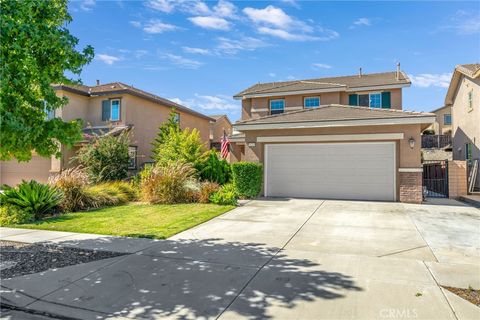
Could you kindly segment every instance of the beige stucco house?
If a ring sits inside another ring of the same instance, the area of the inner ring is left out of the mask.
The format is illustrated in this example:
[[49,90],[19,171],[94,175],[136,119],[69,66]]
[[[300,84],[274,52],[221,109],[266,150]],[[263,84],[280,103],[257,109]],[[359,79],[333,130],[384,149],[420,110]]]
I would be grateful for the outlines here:
[[[470,165],[476,160],[480,160],[480,63],[459,65],[455,67],[452,78],[445,100],[445,105],[450,106],[452,110],[453,158],[455,160],[467,160]],[[480,188],[480,174],[477,173],[475,188]]]
[[151,162],[151,144],[157,133],[160,125],[167,120],[173,109],[176,113],[181,128],[195,128],[199,130],[201,138],[205,143],[206,148],[209,148],[210,130],[210,122],[214,119],[193,110],[158,96],[119,82],[115,82],[102,85],[98,84],[94,86],[82,86],[58,85],[54,86],[58,96],[67,97],[69,101],[65,107],[55,110],[55,114],[50,116],[60,117],[65,121],[81,118],[84,122],[84,141],[79,142],[74,148],[69,150],[62,145],[62,158],[45,158],[34,155],[31,161],[27,163],[19,163],[15,160],[0,163],[0,184],[15,185],[23,179],[27,180],[34,179],[40,182],[45,182],[51,174],[74,165],[71,161],[76,152],[92,135],[101,134],[116,134],[124,130],[130,130],[131,136],[130,159],[130,170],[140,169],[144,163]]
[[224,133],[229,137],[233,132],[233,128],[232,124],[227,115],[223,114],[221,115],[209,115],[213,119],[210,123],[210,142],[211,148],[216,148],[214,149],[220,150],[221,140],[223,137]]
[[434,131],[436,135],[442,135],[451,134],[452,130],[452,109],[450,105],[445,105],[430,112],[435,114],[436,118],[436,122],[426,129],[430,129]]
[[264,164],[264,178],[263,195],[268,196],[395,201],[420,203],[422,199],[421,132],[435,121],[435,114],[402,111],[402,89],[411,85],[407,75],[398,68],[395,72],[389,72],[293,81],[256,84],[233,97],[242,101],[242,119],[234,124],[234,130],[241,132],[231,136],[233,159],[259,162]]

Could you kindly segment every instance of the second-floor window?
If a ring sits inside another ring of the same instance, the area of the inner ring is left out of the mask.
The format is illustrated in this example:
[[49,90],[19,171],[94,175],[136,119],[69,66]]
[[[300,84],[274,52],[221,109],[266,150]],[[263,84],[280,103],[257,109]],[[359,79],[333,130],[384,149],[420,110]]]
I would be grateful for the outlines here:
[[467,97],[467,105],[468,111],[471,111],[473,108],[473,89],[472,89],[468,92]]
[[276,99],[274,100],[270,100],[270,112],[272,115],[277,114],[284,113],[285,103],[284,99]]
[[374,108],[391,108],[391,93],[387,91],[379,93],[359,94],[350,94],[348,100],[349,105],[354,106],[360,106]]
[[304,107],[306,108],[310,108],[319,107],[320,105],[320,97],[308,97],[304,98]]
[[121,104],[120,99],[112,99],[110,100],[103,100],[102,103],[102,121],[118,121],[120,120],[121,108]]
[[451,125],[451,119],[452,121],[451,115],[452,114],[444,114],[444,125]]

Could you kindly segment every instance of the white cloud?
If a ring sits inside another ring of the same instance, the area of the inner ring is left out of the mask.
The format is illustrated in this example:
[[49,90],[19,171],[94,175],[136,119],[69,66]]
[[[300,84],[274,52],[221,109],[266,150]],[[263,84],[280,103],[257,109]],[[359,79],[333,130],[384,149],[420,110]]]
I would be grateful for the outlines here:
[[217,54],[227,54],[232,55],[237,53],[240,51],[253,51],[259,48],[265,47],[269,46],[269,44],[259,39],[251,37],[243,37],[239,39],[234,39],[222,37],[217,38],[218,43],[215,48]]
[[329,65],[328,64],[318,63],[317,63],[313,63],[312,66],[319,69],[330,69],[333,67]]
[[175,1],[169,0],[151,0],[146,2],[146,6],[152,9],[166,13],[169,13],[173,11],[175,6]]
[[255,23],[261,24],[262,23],[268,24],[282,28],[287,27],[293,23],[293,19],[285,13],[282,9],[270,5],[263,9],[257,9],[249,7],[243,9],[243,12]]
[[168,53],[164,54],[161,54],[160,57],[168,60],[172,63],[182,68],[189,69],[198,69],[202,64],[201,62],[183,57],[182,56]]
[[157,19],[153,19],[149,21],[143,26],[143,31],[144,31],[151,34],[157,34],[162,33],[168,31],[172,31],[178,29],[178,27],[170,24],[164,23]]
[[199,109],[210,111],[208,112],[219,111],[224,112],[228,110],[238,110],[241,108],[240,104],[227,95],[217,94],[219,95],[203,95],[195,94],[195,98],[185,99],[177,98],[179,97],[168,99],[170,100],[187,107],[194,109],[201,108]]
[[224,18],[212,16],[198,16],[196,17],[192,17],[188,18],[191,22],[198,26],[206,29],[223,30],[229,30],[230,28],[230,23],[226,20]]
[[97,54],[97,59],[107,64],[107,65],[111,65],[121,60],[122,59],[118,57],[105,54],[99,54],[98,56]]
[[81,2],[80,7],[83,11],[88,11],[92,10],[95,5],[96,5],[96,1],[94,0],[85,0]]
[[363,17],[361,18],[360,18],[354,21],[353,24],[357,26],[371,26],[371,24],[372,24],[370,19]]
[[141,22],[139,21],[130,21],[130,24],[135,27],[138,28],[142,27],[141,26]]
[[409,75],[410,78],[414,86],[426,88],[429,87],[433,87],[448,88],[449,86],[452,75],[452,73],[432,74],[428,74]]
[[476,34],[480,33],[480,14],[462,10],[458,10],[453,16],[449,18],[447,23],[439,28],[441,30],[446,30],[453,31],[460,35],[469,35]]
[[216,16],[217,15],[221,17],[224,17],[233,18],[236,12],[237,8],[233,4],[229,2],[224,0],[220,0],[214,8],[213,7]]
[[312,26],[313,21],[307,21],[310,23],[306,23],[288,15],[282,9],[269,5],[263,9],[259,9],[248,7],[243,9],[243,13],[255,24],[258,32],[264,34],[290,41],[328,41],[336,38],[340,35],[335,31]]
[[269,75],[267,76],[272,77],[276,77],[276,73],[271,72],[267,74]]
[[300,8],[300,6],[296,0],[281,0],[281,2],[282,2],[298,9]]
[[210,50],[201,48],[197,48],[185,46],[186,47],[182,47],[183,50],[188,53],[204,55],[211,55],[212,53]]

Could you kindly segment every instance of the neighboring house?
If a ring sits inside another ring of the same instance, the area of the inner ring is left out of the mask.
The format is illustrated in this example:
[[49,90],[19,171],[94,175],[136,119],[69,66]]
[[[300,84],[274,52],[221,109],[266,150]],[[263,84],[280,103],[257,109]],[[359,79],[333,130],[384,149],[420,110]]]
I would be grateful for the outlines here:
[[436,135],[442,135],[451,134],[452,130],[452,111],[451,106],[446,105],[432,111],[430,112],[435,114],[436,116],[436,121],[433,125],[426,129],[428,130],[429,129],[434,131]]
[[147,92],[119,82],[110,83],[101,85],[97,82],[97,86],[85,86],[55,85],[54,87],[58,96],[68,98],[69,102],[64,108],[55,110],[55,114],[50,116],[60,117],[65,121],[76,119],[83,119],[85,126],[83,130],[84,140],[80,142],[70,150],[62,146],[62,155],[60,159],[53,158],[45,158],[34,155],[31,161],[27,163],[19,163],[15,160],[0,163],[0,184],[15,185],[23,179],[27,180],[34,179],[41,182],[45,182],[51,174],[72,166],[71,158],[81,146],[95,135],[110,134],[117,134],[124,130],[130,130],[131,134],[130,161],[130,170],[139,170],[144,163],[152,161],[151,157],[152,141],[156,136],[160,125],[167,120],[173,108],[182,128],[195,128],[199,130],[202,140],[209,149],[210,122],[214,119],[181,105]]
[[435,114],[402,111],[402,88],[410,86],[410,80],[398,67],[396,72],[390,72],[283,82],[256,84],[233,97],[242,100],[242,120],[234,124],[234,129],[241,133],[231,136],[233,159],[259,162],[264,164],[264,178],[263,195],[268,196],[396,201],[420,203],[422,199],[421,132],[435,121]]
[[[459,65],[455,67],[452,78],[445,100],[445,105],[451,106],[453,123],[452,124],[453,146],[452,151],[454,160],[468,160],[468,164],[473,164],[472,160],[480,160],[480,63]],[[480,188],[480,172],[476,178],[476,188]]]
[[233,133],[232,124],[229,119],[227,115],[209,115],[209,117],[213,119],[210,123],[210,145],[212,149],[220,150],[221,142],[222,137],[223,139],[224,132],[228,136]]

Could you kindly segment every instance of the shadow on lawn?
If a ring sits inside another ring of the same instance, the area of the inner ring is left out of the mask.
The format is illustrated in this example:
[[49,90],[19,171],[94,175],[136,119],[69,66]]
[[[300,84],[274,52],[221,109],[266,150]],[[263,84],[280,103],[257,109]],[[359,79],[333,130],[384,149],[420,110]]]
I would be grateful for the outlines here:
[[[300,303],[313,301],[317,299],[335,299],[342,298],[345,291],[361,291],[350,276],[340,273],[324,271],[318,263],[305,259],[292,259],[281,251],[274,257],[280,248],[267,247],[258,243],[225,242],[220,239],[207,239],[205,240],[168,240],[152,242],[153,245],[137,253],[122,257],[116,262],[98,270],[77,281],[72,282],[54,278],[64,286],[41,299],[51,303],[51,312],[65,315],[82,314],[76,312],[88,312],[79,318],[93,317],[87,310],[99,312],[106,318],[110,315],[147,319],[154,319],[166,317],[181,319],[216,318],[228,307],[229,315],[240,316],[251,319],[271,319],[270,309],[273,305],[292,309]],[[76,245],[81,245],[84,240],[79,240]],[[266,266],[259,272],[261,265]],[[47,276],[43,281],[50,281]]]

